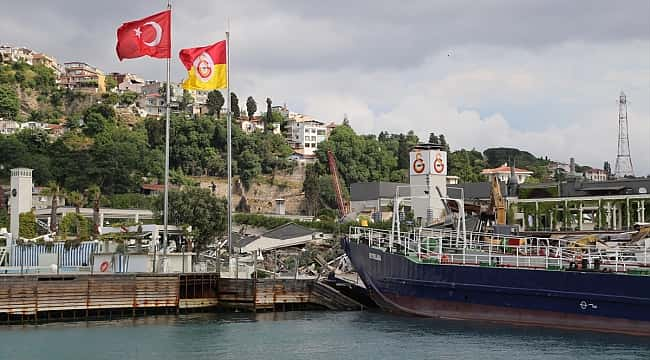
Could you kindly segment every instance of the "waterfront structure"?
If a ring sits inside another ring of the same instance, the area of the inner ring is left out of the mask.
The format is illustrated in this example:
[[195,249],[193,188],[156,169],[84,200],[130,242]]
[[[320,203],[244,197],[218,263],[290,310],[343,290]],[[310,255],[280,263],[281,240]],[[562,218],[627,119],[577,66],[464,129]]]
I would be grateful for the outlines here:
[[629,177],[634,177],[634,172],[630,152],[628,130],[627,105],[626,95],[621,91],[618,101],[618,149],[614,174],[616,178]]
[[[19,239],[19,214],[28,212],[32,210],[32,190],[33,186],[32,177],[32,169],[24,168],[11,169],[11,178],[10,183],[11,188],[9,196],[10,218],[11,222],[10,231],[12,235],[10,240],[15,241]],[[7,244],[7,248],[11,251],[11,244]]]
[[521,230],[547,231],[574,230],[582,231],[589,230],[616,230],[631,229],[634,224],[650,221],[650,179],[625,179],[595,182],[578,181],[574,180],[558,183],[536,184],[520,186],[519,196],[507,199],[508,207],[514,215],[514,221],[519,225]]
[[241,238],[235,245],[241,253],[253,253],[257,251],[263,252],[276,249],[281,249],[290,247],[303,246],[316,240],[316,231],[293,223],[288,223],[272,229],[258,236]]
[[[487,176],[490,183],[495,176],[499,181],[508,184],[510,181],[512,168],[506,163],[500,167],[489,169],[485,169],[481,171],[481,174]],[[518,184],[523,184],[534,172],[524,169],[514,168],[514,173],[516,177]]]
[[406,195],[410,194],[408,190],[409,186],[407,183],[387,182],[378,181],[376,182],[354,183],[350,185],[350,208],[352,213],[363,214],[370,214],[374,221],[389,220],[393,210],[391,206],[394,200],[398,187],[402,189],[401,194]]
[[[131,220],[137,223],[143,220],[151,220],[156,218],[151,210],[143,209],[125,209],[99,208],[99,217],[100,223],[104,223],[105,219],[122,219]],[[35,214],[38,219],[48,223],[49,225],[51,210],[50,208],[35,209]],[[57,207],[57,217],[61,218],[69,213],[75,213],[76,209],[73,207]],[[93,208],[79,208],[79,214],[84,217],[91,219],[93,218]]]
[[60,84],[64,87],[71,89],[87,92],[96,93],[103,93],[106,91],[105,80],[105,74],[97,68],[83,62],[65,62],[64,67],[65,73],[62,75]]

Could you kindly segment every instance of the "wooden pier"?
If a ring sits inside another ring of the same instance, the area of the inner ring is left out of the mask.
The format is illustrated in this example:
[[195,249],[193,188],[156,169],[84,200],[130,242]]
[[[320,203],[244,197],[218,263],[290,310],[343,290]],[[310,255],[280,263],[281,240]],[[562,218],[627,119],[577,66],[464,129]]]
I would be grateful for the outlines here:
[[120,274],[18,275],[0,276],[0,324],[21,323],[36,323],[63,320],[86,320],[141,316],[151,314],[176,314],[181,312],[211,309],[237,309],[251,311],[268,311],[316,308],[335,310],[359,310],[362,305],[340,293],[333,288],[314,280],[256,279],[233,279],[221,278],[215,273],[161,274],[139,273],[135,274]]

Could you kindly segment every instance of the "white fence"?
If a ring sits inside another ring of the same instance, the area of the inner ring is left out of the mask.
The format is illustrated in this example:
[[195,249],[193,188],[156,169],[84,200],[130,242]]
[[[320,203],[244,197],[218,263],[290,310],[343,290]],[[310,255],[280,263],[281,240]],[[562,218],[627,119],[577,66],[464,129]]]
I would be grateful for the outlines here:
[[650,267],[650,248],[647,241],[642,245],[634,246],[618,246],[614,248],[605,248],[601,246],[578,246],[561,239],[509,236],[488,233],[468,232],[464,233],[445,229],[416,229],[412,231],[398,234],[389,231],[362,227],[351,227],[349,233],[351,241],[363,242],[373,248],[402,255],[425,262],[431,261],[442,264],[480,265],[526,268],[558,269],[566,267],[580,269],[586,266],[595,269],[605,269],[617,272]]

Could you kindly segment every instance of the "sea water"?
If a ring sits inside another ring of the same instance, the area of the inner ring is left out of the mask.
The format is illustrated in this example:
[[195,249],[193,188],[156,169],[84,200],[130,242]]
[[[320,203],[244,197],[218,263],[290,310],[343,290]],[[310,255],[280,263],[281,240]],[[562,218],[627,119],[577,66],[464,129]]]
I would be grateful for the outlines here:
[[138,359],[147,360],[224,359],[243,360],[266,359],[288,360],[379,359],[497,359],[501,360],[514,359],[650,359],[650,338],[595,333],[494,325],[479,323],[395,316],[378,312],[336,312],[317,311],[311,312],[208,314],[196,314],[176,316],[163,316],[113,321],[80,322],[22,326],[0,326],[0,359],[40,359],[57,360],[86,359]]

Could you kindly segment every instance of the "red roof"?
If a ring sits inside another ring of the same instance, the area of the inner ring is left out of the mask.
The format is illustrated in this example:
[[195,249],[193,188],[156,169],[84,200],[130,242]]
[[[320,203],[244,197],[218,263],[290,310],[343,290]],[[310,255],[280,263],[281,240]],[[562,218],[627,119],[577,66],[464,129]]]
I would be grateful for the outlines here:
[[[505,164],[501,166],[496,168],[489,169],[485,169],[481,171],[481,174],[489,174],[508,173],[508,175],[511,171],[511,167],[507,166],[507,164]],[[516,175],[517,173],[522,174],[533,174],[533,172],[525,169],[518,168],[514,168]]]

